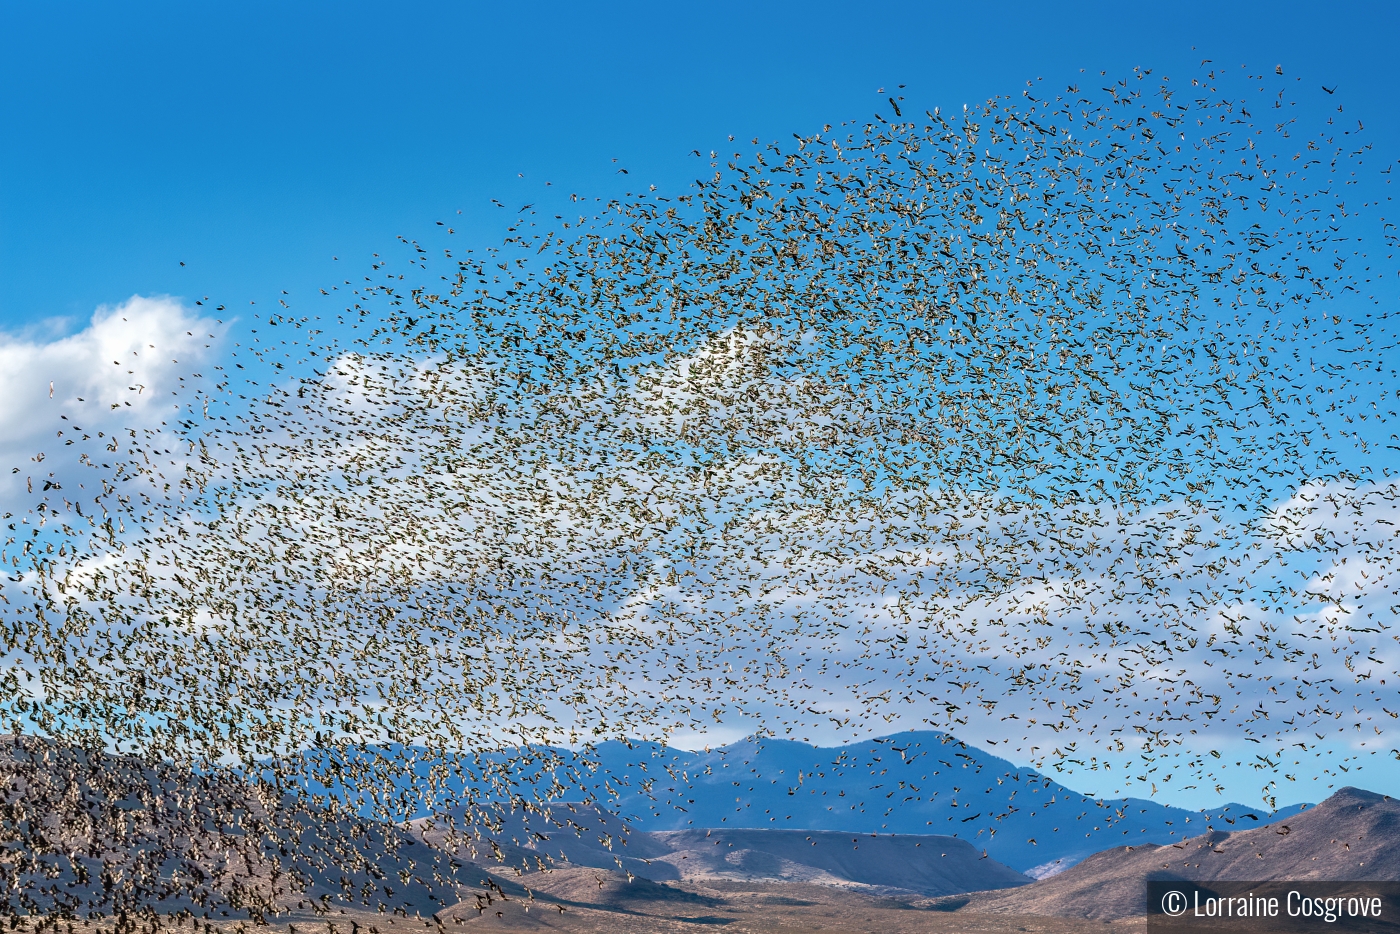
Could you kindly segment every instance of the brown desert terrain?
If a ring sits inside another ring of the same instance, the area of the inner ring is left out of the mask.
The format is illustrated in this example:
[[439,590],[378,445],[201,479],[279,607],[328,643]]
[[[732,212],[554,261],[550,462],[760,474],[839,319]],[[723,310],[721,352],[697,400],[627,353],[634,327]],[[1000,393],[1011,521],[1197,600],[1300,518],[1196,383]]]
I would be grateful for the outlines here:
[[944,902],[961,912],[1026,914],[1105,920],[1125,918],[1143,913],[1146,879],[1179,879],[1195,881],[1259,881],[1273,879],[1295,881],[1400,881],[1400,800],[1347,786],[1312,808],[1270,826],[1235,832],[1214,831],[1173,845],[1115,848],[1098,853],[1060,874],[1013,891],[977,893]]
[[146,766],[125,757],[92,755],[31,739],[7,737],[0,749],[4,820],[0,822],[0,896],[22,930],[139,932],[172,929],[206,934],[268,930],[297,934],[396,934],[413,931],[553,929],[562,932],[711,931],[721,927],[735,932],[870,931],[988,934],[1143,931],[1146,880],[1400,880],[1400,801],[1347,787],[1319,805],[1258,829],[1208,833],[1174,845],[1122,847],[1100,852],[1057,876],[1033,882],[962,840],[946,836],[731,829],[623,833],[615,817],[580,804],[559,803],[548,815],[512,817],[488,836],[452,836],[449,815],[399,826],[329,816],[287,799],[270,799],[233,780]]

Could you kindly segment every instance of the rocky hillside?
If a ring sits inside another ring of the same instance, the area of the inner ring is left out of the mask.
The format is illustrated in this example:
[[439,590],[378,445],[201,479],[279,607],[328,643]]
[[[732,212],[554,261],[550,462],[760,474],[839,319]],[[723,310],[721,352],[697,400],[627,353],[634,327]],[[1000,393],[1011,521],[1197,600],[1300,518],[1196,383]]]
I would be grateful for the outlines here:
[[268,796],[236,778],[212,776],[166,766],[151,766],[132,758],[86,752],[29,737],[0,736],[0,914],[114,915],[151,906],[217,919],[352,906],[391,913],[428,915],[459,900],[461,886],[475,884],[477,871],[392,826],[353,818],[337,818],[284,797]]
[[1219,830],[1166,846],[1118,847],[1095,854],[1057,876],[1012,891],[975,894],[960,901],[962,910],[1102,919],[1122,918],[1144,914],[1145,879],[1264,881],[1271,880],[1305,881],[1309,880],[1390,881],[1400,879],[1400,801],[1347,786],[1318,805],[1262,828],[1230,832]]

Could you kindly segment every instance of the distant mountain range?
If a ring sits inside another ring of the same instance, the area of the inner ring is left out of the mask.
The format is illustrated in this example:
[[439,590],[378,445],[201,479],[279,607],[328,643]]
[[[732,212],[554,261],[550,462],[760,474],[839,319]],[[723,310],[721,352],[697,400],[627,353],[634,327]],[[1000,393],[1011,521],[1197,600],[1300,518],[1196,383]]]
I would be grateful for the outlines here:
[[[905,732],[838,747],[820,747],[784,740],[743,741],[706,752],[690,752],[653,744],[609,742],[595,750],[600,767],[586,783],[562,780],[569,790],[555,797],[595,803],[626,819],[634,830],[731,829],[797,829],[872,834],[945,834],[965,840],[990,857],[1036,879],[1064,869],[1090,854],[1118,844],[1174,843],[1207,828],[1233,829],[1264,824],[1300,810],[1297,804],[1272,814],[1232,802],[1202,813],[1138,798],[1098,799],[1079,793],[1032,769],[1018,767],[937,731]],[[542,789],[555,775],[545,774],[532,783]]]
[[[1040,875],[1118,843],[1171,843],[1195,834],[1204,827],[1256,826],[1298,811],[1299,805],[1269,813],[1231,802],[1209,812],[1196,812],[1138,798],[1096,799],[1072,790],[1042,774],[975,749],[942,732],[926,731],[903,733],[838,747],[815,747],[798,742],[773,740],[739,742],[707,753],[608,744],[599,751],[605,772],[624,792],[614,810],[635,817],[633,826],[647,831],[695,827],[794,828],[862,833],[945,834],[969,841],[995,859],[1019,871]],[[649,796],[635,792],[642,774],[655,779]]]

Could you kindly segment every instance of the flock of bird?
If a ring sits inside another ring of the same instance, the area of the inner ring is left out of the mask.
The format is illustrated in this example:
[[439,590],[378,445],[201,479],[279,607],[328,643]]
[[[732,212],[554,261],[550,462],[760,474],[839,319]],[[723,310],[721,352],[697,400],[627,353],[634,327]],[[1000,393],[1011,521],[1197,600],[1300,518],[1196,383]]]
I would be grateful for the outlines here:
[[[1217,782],[1228,759],[1260,769],[1263,797],[1392,746],[1387,680],[1395,676],[1393,479],[1394,235],[1382,216],[1389,170],[1372,172],[1362,129],[1333,105],[1297,104],[1290,78],[1204,67],[1195,79],[1090,76],[1056,95],[1031,81],[1023,94],[952,112],[920,111],[896,95],[877,117],[704,162],[703,176],[680,195],[651,190],[550,217],[527,205],[500,248],[469,247],[447,223],[324,293],[345,310],[316,316],[286,297],[176,420],[80,441],[83,486],[28,464],[32,507],[5,517],[0,718],[16,744],[101,773],[36,795],[33,773],[7,763],[0,894],[12,915],[41,910],[15,893],[91,871],[68,911],[106,913],[189,890],[180,910],[196,913],[214,897],[207,874],[133,862],[135,811],[162,847],[214,852],[246,817],[300,804],[340,818],[400,821],[434,810],[468,815],[462,832],[565,794],[590,743],[732,729],[806,740],[926,724],[985,739],[1009,759],[1113,771],[1154,790]],[[155,769],[200,777],[209,820],[164,832]],[[261,879],[268,847],[237,877]],[[101,797],[80,822],[62,810]],[[310,876],[336,864],[330,852],[307,864]]]

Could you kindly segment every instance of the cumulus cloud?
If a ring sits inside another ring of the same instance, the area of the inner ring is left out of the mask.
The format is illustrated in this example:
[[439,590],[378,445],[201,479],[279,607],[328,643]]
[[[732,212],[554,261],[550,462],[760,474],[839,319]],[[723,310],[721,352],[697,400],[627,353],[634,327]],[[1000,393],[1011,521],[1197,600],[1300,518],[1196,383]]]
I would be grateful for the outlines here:
[[37,481],[61,477],[75,469],[82,444],[123,429],[157,424],[181,405],[191,380],[198,379],[218,346],[223,325],[198,315],[171,298],[134,296],[119,305],[99,307],[82,331],[52,340],[0,334],[0,467],[0,499],[6,510]]

